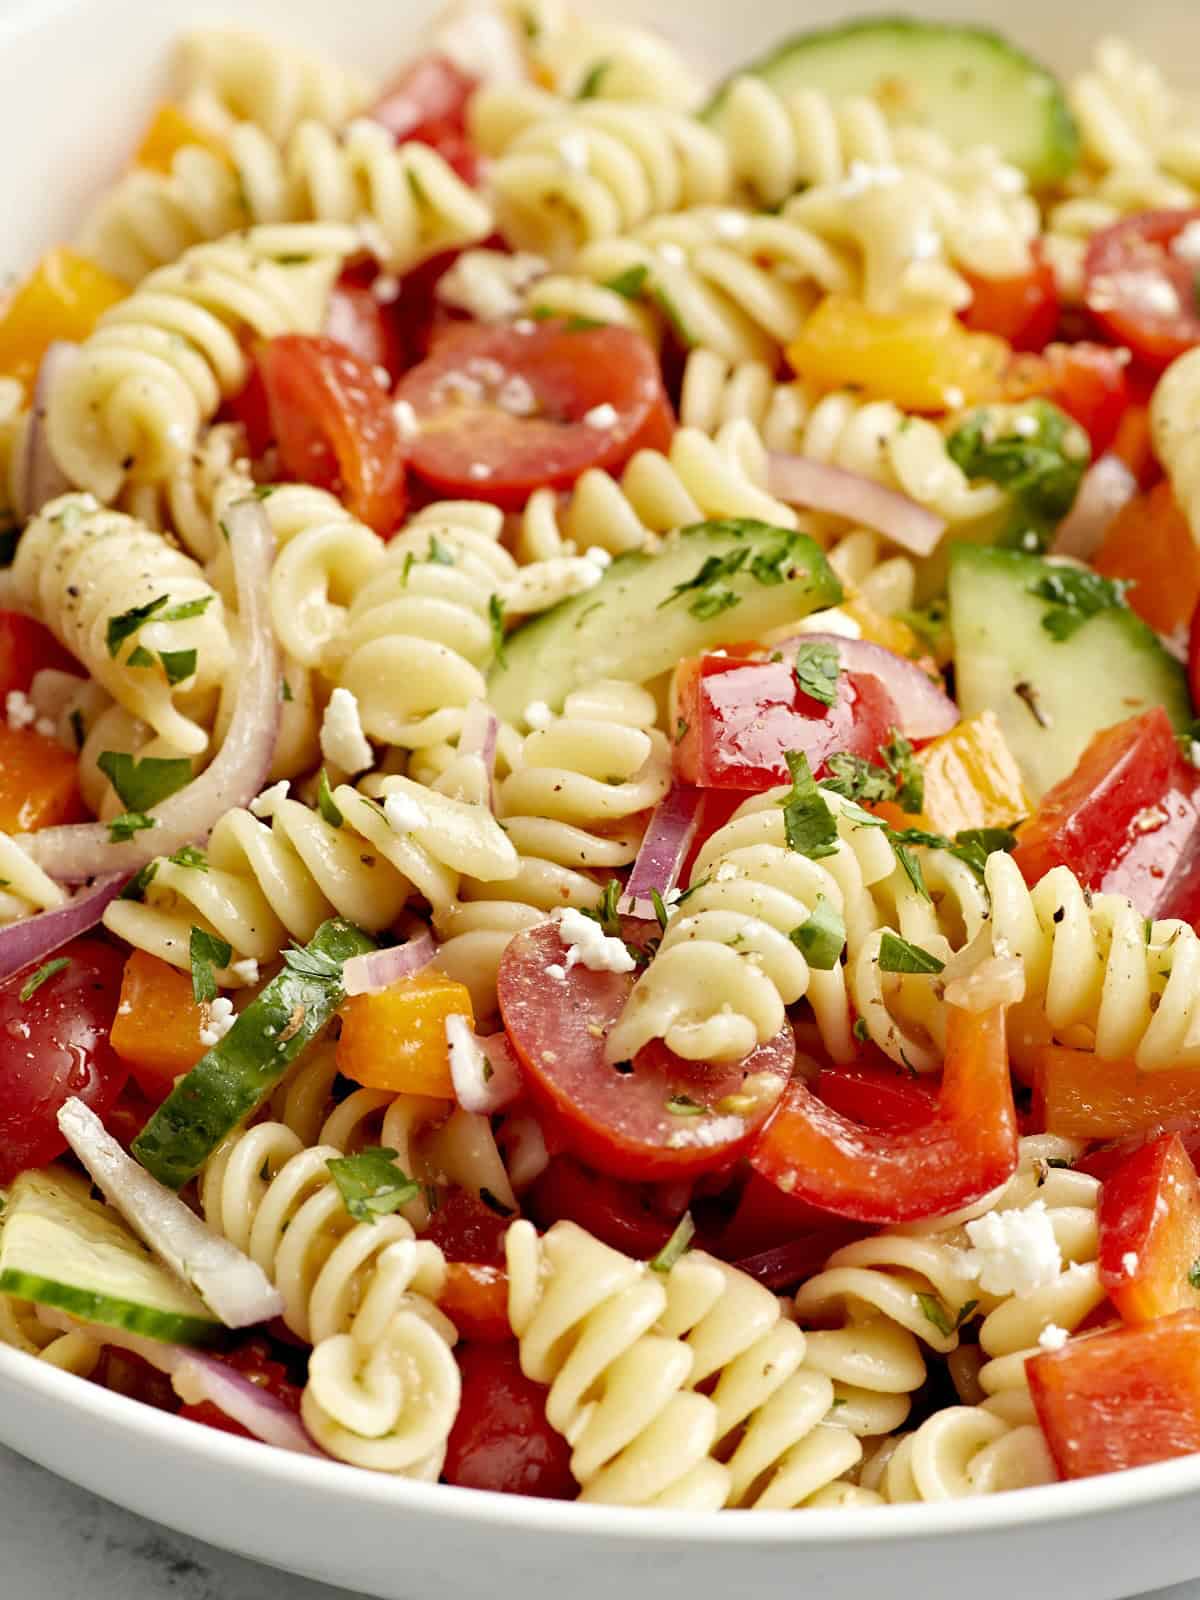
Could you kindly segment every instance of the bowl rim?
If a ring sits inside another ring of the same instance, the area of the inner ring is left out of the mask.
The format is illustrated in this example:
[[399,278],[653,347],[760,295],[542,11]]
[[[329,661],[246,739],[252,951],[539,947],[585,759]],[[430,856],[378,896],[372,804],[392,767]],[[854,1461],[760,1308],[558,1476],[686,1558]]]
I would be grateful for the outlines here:
[[332,1502],[349,1500],[453,1523],[463,1519],[506,1531],[642,1543],[648,1540],[665,1549],[704,1544],[828,1546],[843,1544],[847,1538],[884,1544],[1007,1530],[1074,1520],[1190,1496],[1200,1491],[1200,1454],[1100,1476],[961,1500],[876,1507],[764,1511],[732,1518],[696,1512],[561,1502],[422,1482],[375,1472],[330,1459],[317,1459],[208,1428],[103,1388],[18,1349],[0,1346],[0,1380],[50,1403],[85,1413],[95,1425],[119,1428],[129,1441],[194,1454],[212,1468],[275,1479],[277,1486],[315,1493]]

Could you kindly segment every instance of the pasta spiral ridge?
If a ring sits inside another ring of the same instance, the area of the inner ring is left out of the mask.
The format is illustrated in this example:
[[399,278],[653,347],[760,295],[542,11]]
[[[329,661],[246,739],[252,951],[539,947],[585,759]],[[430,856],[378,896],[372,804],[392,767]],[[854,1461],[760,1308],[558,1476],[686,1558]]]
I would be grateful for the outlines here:
[[1155,450],[1170,479],[1176,500],[1188,523],[1194,540],[1200,544],[1200,353],[1192,351],[1180,357],[1169,367],[1156,386],[1150,404],[1151,427]]
[[579,98],[584,88],[594,97],[651,103],[682,111],[695,109],[704,94],[703,86],[672,45],[658,35],[626,23],[580,15],[558,0],[517,0],[510,7],[523,34],[526,50],[540,81],[547,82],[554,93],[569,102]]
[[78,360],[54,388],[48,405],[47,428],[52,453],[69,478],[104,501],[114,500],[126,482],[160,483],[195,450],[202,426],[212,419],[222,401],[242,389],[249,373],[248,340],[290,333],[317,333],[323,325],[328,295],[344,257],[359,247],[356,229],[334,225],[288,225],[264,228],[189,249],[177,262],[152,272],[133,294],[107,311],[82,346]]
[[[208,744],[207,724],[232,654],[222,601],[193,561],[135,519],[104,508],[89,494],[71,494],[52,502],[30,523],[19,541],[11,578],[18,603],[43,622],[120,705],[183,754],[199,754]],[[195,651],[192,671],[173,685],[161,655]],[[123,635],[112,626],[133,607],[152,607],[145,620]]]
[[302,122],[313,119],[331,128],[339,128],[367,106],[371,87],[358,75],[331,61],[325,54],[306,51],[250,31],[229,27],[192,29],[180,42],[176,70],[181,95],[191,117],[220,134],[239,121],[251,121],[277,143],[282,143]]
[[65,1332],[44,1323],[37,1317],[37,1307],[3,1294],[0,1298],[0,1344],[19,1350],[49,1365],[85,1378],[91,1377],[97,1365],[102,1348],[102,1329],[90,1326],[85,1330]]
[[254,123],[240,123],[227,134],[228,160],[201,145],[185,146],[176,154],[169,174],[136,168],[102,199],[83,229],[80,248],[112,273],[133,285],[196,245],[253,225],[318,222],[368,225],[372,245],[388,272],[404,274],[434,254],[479,241],[493,229],[490,209],[431,146],[413,142],[397,147],[385,127],[360,118],[338,133],[315,121],[301,123],[280,147]]
[[1091,70],[1078,76],[1069,87],[1068,98],[1081,133],[1085,158],[1094,170],[1160,171],[1195,187],[1200,186],[1200,103],[1186,100],[1172,90],[1158,67],[1138,54],[1123,40],[1107,36],[1098,44]]
[[347,1210],[326,1163],[343,1153],[334,1146],[305,1147],[285,1126],[267,1122],[228,1138],[207,1163],[201,1178],[200,1203],[207,1223],[254,1259],[281,1291],[286,1326],[314,1347],[301,1409],[306,1425],[327,1452],[356,1464],[432,1481],[438,1476],[460,1396],[458,1369],[451,1352],[456,1332],[434,1303],[445,1281],[445,1261],[436,1245],[416,1240],[409,1222],[395,1215],[357,1222]]

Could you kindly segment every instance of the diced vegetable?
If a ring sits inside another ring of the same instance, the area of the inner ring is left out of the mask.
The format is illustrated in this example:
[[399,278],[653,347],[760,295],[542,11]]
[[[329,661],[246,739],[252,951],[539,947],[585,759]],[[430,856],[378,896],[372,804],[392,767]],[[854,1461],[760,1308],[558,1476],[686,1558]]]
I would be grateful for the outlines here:
[[1039,243],[1035,241],[1031,251],[1033,257],[1029,270],[1022,275],[1008,278],[986,277],[969,272],[964,273],[972,292],[972,302],[961,314],[964,325],[972,331],[991,333],[1004,339],[1017,351],[1040,351],[1054,336],[1058,323],[1060,306],[1055,273]]
[[999,722],[990,710],[968,718],[921,750],[915,758],[924,778],[923,816],[932,830],[950,836],[964,830],[1009,826],[1029,814],[1032,802]]
[[462,1398],[448,1441],[443,1478],[449,1483],[463,1487],[537,1496],[544,1499],[574,1499],[579,1489],[570,1471],[571,1446],[546,1418],[546,1389],[523,1374],[515,1340],[506,1345],[468,1344],[456,1351],[462,1377]]
[[137,149],[134,158],[134,165],[169,174],[176,156],[183,148],[200,147],[228,163],[229,159],[227,147],[220,138],[191,119],[182,107],[171,101],[163,101],[156,109]]
[[30,276],[18,287],[0,315],[0,374],[17,378],[30,390],[47,347],[57,340],[80,343],[91,333],[101,314],[127,295],[128,287],[89,260],[65,248],[55,248],[45,256]]
[[83,676],[83,669],[58,642],[44,625],[20,612],[0,610],[0,703],[13,691],[28,692],[37,672],[48,668]]
[[1146,1323],[1181,1310],[1200,1310],[1200,1179],[1179,1135],[1167,1134],[1131,1153],[1113,1174],[1104,1180],[1098,1213],[1100,1281],[1125,1323]]
[[1188,523],[1179,508],[1169,483],[1165,480],[1130,502],[1115,517],[1092,563],[1098,572],[1131,584],[1128,599],[1129,606],[1160,634],[1170,635],[1189,624],[1200,597],[1200,547],[1192,539]]
[[1080,425],[1090,438],[1093,457],[1098,458],[1111,446],[1130,401],[1129,363],[1122,352],[1103,345],[1082,341],[1077,343],[1048,345],[1041,353],[1018,356],[1005,376],[1002,393],[1005,400],[1017,402],[1040,398],[1050,402]]
[[128,1065],[133,1078],[147,1098],[158,1103],[170,1093],[176,1078],[190,1071],[206,1052],[200,1036],[207,1019],[207,1008],[195,1002],[190,976],[146,952],[135,950],[125,964],[119,1005],[110,1036],[113,1049]]
[[79,820],[84,814],[77,783],[77,759],[55,739],[28,729],[16,729],[0,721],[0,830],[11,833],[28,832]]
[[454,1096],[445,1021],[453,1015],[465,1017],[469,1028],[475,1026],[469,992],[463,985],[434,970],[427,969],[373,993],[347,998],[341,1010],[342,1030],[337,1049],[338,1071],[366,1087],[451,1100]]
[[1052,1044],[1040,1050],[1035,1071],[1035,1118],[1048,1132],[1074,1139],[1117,1139],[1162,1127],[1171,1122],[1200,1122],[1200,1070],[1183,1068],[1141,1073],[1132,1062],[1101,1061],[1093,1053]]

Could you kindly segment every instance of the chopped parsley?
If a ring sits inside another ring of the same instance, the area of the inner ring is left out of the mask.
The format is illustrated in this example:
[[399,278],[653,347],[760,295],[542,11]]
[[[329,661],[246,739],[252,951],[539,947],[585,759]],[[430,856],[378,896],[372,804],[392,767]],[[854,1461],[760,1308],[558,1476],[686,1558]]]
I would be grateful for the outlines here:
[[605,935],[612,937],[621,937],[621,926],[618,906],[623,890],[620,881],[611,877],[605,884],[601,899],[597,906],[581,908],[582,914],[598,922]]
[[975,1299],[968,1300],[959,1309],[952,1321],[945,1304],[936,1296],[928,1293],[918,1293],[917,1297],[924,1316],[943,1336],[949,1337],[958,1331],[979,1305],[979,1301]]
[[335,958],[321,951],[293,946],[283,953],[283,961],[286,968],[297,976],[313,981],[328,983],[340,981],[342,974],[342,963]]
[[130,811],[113,818],[108,825],[110,842],[118,843],[127,842],[139,832],[148,830],[157,826],[157,819],[136,811]]
[[1075,422],[1055,406],[1040,398],[1009,411],[984,407],[970,414],[947,439],[947,453],[969,478],[990,480],[1007,491],[1013,502],[1013,518],[1003,542],[1020,549],[1045,549],[1052,531],[1072,507],[1090,455],[1086,436]]
[[160,651],[159,657],[170,685],[175,686],[193,676],[196,672],[198,655],[195,648],[177,651]]
[[870,1031],[869,1026],[864,1018],[860,1017],[855,1020],[852,1029],[852,1033],[856,1040],[865,1043],[870,1041]]
[[126,665],[138,669],[152,668],[154,664],[154,656],[144,647],[138,644],[126,659]]
[[351,1156],[329,1159],[326,1164],[347,1211],[354,1220],[371,1224],[417,1198],[421,1191],[421,1185],[407,1176],[397,1164],[397,1150],[383,1147],[369,1147]]
[[804,752],[785,752],[785,758],[792,781],[791,791],[779,801],[783,811],[787,847],[814,860],[835,854],[838,844],[836,820],[813,778]]
[[791,931],[789,938],[802,954],[810,968],[823,971],[832,970],[838,963],[846,943],[846,930],[843,918],[833,905],[823,895],[819,894],[807,920]]
[[488,602],[488,614],[491,631],[494,659],[496,666],[504,667],[507,661],[505,645],[506,639],[504,609],[503,603],[498,593],[492,593]]
[[159,862],[151,861],[141,868],[137,874],[125,885],[118,898],[139,901],[144,899],[145,892],[157,873]]
[[169,607],[169,595],[163,594],[148,602],[108,619],[105,640],[110,657],[116,657],[123,643],[137,633],[144,624],[152,618],[162,621],[183,621],[203,614],[216,596],[210,594]]
[[881,748],[882,766],[863,757],[846,752],[835,753],[827,758],[826,765],[830,775],[821,780],[820,787],[829,789],[848,800],[864,804],[892,802],[909,812],[919,812],[924,802],[924,774],[915,757],[911,743],[893,727],[891,740]]
[[1200,1257],[1198,1257],[1189,1269],[1187,1275],[1187,1280],[1189,1284],[1193,1289],[1200,1290]]
[[152,808],[185,786],[193,776],[192,762],[187,758],[160,758],[148,757],[138,760],[126,753],[104,750],[97,759],[97,767],[108,778],[121,803],[131,812],[141,812]]
[[456,560],[454,554],[439,542],[435,535],[430,534],[427,553],[425,559],[426,563],[452,567],[456,565]]
[[885,930],[881,938],[878,962],[881,970],[901,974],[937,974],[943,970],[945,963],[929,952],[911,943],[890,930]]
[[837,699],[837,686],[840,674],[840,656],[837,646],[825,641],[803,641],[798,648],[794,662],[794,671],[800,691],[827,707],[832,707]]
[[216,998],[219,989],[213,968],[226,968],[232,958],[232,947],[228,942],[194,925],[190,931],[189,948],[193,996],[199,1006]]
[[645,290],[650,269],[644,264],[636,264],[603,283],[602,287],[606,288],[631,301],[639,299]]
[[600,86],[605,76],[611,69],[613,62],[609,59],[602,59],[593,64],[585,75],[575,96],[576,100],[585,100],[596,97],[600,91]]
[[339,829],[344,825],[344,816],[334,800],[324,765],[320,772],[318,784],[317,802],[319,814],[332,828]]
[[1068,640],[1089,620],[1105,611],[1127,609],[1125,594],[1131,584],[1121,580],[1107,578],[1091,570],[1064,566],[1051,570],[1029,587],[1029,593],[1051,603],[1041,620],[1043,629],[1059,642]]
[[1010,853],[1016,848],[1017,836],[1013,829],[998,827],[961,830],[952,841],[947,841],[942,847],[969,866],[982,878],[988,856],[999,851]]
[[48,961],[31,974],[19,990],[19,999],[21,1003],[26,1002],[50,979],[70,965],[72,958],[61,956]]
[[669,1273],[689,1248],[696,1231],[695,1224],[689,1211],[684,1213],[669,1239],[662,1248],[648,1263],[651,1270],[665,1275]]
[[687,1095],[683,1093],[665,1101],[666,1110],[671,1114],[676,1116],[689,1117],[701,1116],[707,1114],[707,1108]]
[[205,853],[191,844],[187,844],[168,858],[171,863],[186,868],[207,872],[210,868]]

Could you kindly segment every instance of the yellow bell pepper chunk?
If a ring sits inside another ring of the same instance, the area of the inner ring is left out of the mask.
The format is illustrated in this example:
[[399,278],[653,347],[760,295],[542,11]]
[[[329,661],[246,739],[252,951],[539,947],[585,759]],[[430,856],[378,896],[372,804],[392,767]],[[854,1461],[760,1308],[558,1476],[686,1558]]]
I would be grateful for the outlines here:
[[27,279],[17,287],[0,314],[0,374],[20,380],[29,391],[46,348],[54,341],[82,342],[93,330],[101,314],[128,295],[128,287],[88,259],[65,248],[56,248],[46,255]]
[[229,159],[228,149],[220,138],[192,121],[181,108],[170,102],[164,102],[157,108],[134,156],[134,165],[170,174],[175,157],[181,149],[191,146],[201,146],[227,163]]
[[914,630],[900,618],[886,615],[877,611],[862,599],[855,597],[844,602],[840,609],[856,623],[864,640],[880,645],[905,658],[918,659],[927,653]]
[[1006,342],[990,334],[969,332],[949,310],[937,308],[902,315],[875,311],[848,297],[829,296],[817,307],[785,354],[798,377],[822,389],[857,388],[870,397],[890,400],[903,409],[933,413],[954,410],[998,396],[1012,351]]
[[340,1073],[367,1088],[449,1099],[454,1097],[445,1027],[448,1017],[461,1014],[474,1027],[470,995],[465,986],[435,971],[426,970],[380,991],[348,998],[341,1009],[342,1029],[335,1056]]
[[965,829],[1007,826],[1029,814],[1034,804],[994,713],[987,711],[959,723],[955,728],[931,742],[916,758],[925,779],[923,813],[930,830],[951,836]]

